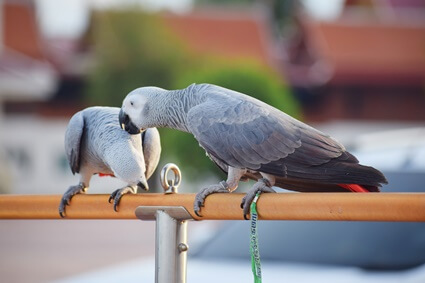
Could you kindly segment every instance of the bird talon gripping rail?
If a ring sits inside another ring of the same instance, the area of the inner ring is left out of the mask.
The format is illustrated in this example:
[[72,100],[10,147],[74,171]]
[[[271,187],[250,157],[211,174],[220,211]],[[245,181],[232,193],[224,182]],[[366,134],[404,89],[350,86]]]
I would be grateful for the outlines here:
[[[202,219],[193,213],[193,204],[196,194],[180,194],[176,193],[181,180],[178,170],[170,163],[163,170],[161,175],[167,190],[175,192],[166,194],[159,193],[151,194],[126,195],[122,198],[118,212],[113,211],[108,201],[109,195],[77,195],[72,199],[73,205],[67,208],[67,219],[131,219],[156,220],[156,282],[185,282],[186,272],[186,255],[188,250],[187,239],[187,220],[244,220],[240,204],[243,194],[215,194],[208,197],[202,211]],[[360,194],[338,193],[284,193],[280,194],[263,194],[258,201],[258,220],[322,220],[345,221],[384,221],[425,222],[425,193],[374,193]],[[57,211],[58,204],[61,199],[61,195],[0,195],[0,219],[61,219]],[[173,170],[175,176],[174,182],[165,181],[168,170]]]

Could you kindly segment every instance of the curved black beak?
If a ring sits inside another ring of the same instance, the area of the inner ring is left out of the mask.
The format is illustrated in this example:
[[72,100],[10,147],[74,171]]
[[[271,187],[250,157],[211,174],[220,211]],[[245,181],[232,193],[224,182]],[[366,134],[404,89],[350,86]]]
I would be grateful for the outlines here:
[[138,134],[141,132],[139,128],[133,124],[128,115],[121,109],[119,113],[119,122],[122,129],[126,131],[130,134]]

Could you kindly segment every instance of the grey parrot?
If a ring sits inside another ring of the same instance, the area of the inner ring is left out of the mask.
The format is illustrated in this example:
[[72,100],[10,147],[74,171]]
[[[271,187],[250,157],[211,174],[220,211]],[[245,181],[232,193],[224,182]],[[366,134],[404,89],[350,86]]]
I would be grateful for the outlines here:
[[115,107],[90,107],[76,113],[70,120],[65,135],[65,151],[73,174],[80,173],[80,181],[78,185],[70,187],[62,197],[59,207],[60,216],[65,217],[65,210],[71,199],[76,194],[87,192],[91,178],[94,174],[115,176],[129,184],[125,187],[115,190],[110,197],[109,202],[113,201],[113,207],[116,212],[121,198],[126,193],[137,193],[137,188],[148,190],[147,179],[152,175],[158,164],[161,151],[160,138],[157,128],[152,128],[136,135],[131,135],[121,129],[118,123],[118,116],[120,109]]
[[204,188],[196,195],[194,206],[195,213],[200,216],[200,211],[207,196],[213,193],[224,193],[233,192],[237,187],[240,180],[252,179],[257,181],[244,197],[241,204],[245,219],[248,214],[250,205],[257,192],[274,192],[272,186],[303,192],[330,192],[335,191],[378,192],[381,185],[388,182],[384,175],[373,167],[360,165],[357,159],[344,148],[344,146],[329,136],[297,120],[277,109],[259,100],[238,92],[211,84],[193,84],[184,89],[168,91],[157,87],[144,87],[133,90],[124,99],[119,116],[120,126],[132,135],[151,127],[168,127],[193,134],[212,161],[222,170],[227,173],[227,180]]

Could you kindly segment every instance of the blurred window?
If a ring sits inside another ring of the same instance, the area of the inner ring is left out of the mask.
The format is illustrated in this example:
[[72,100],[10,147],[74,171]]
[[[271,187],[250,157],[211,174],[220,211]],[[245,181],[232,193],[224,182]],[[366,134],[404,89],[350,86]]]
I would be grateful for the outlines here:
[[6,148],[6,157],[9,161],[11,165],[17,169],[19,171],[25,173],[29,173],[31,172],[32,164],[32,159],[27,149],[22,147],[18,147],[14,148]]

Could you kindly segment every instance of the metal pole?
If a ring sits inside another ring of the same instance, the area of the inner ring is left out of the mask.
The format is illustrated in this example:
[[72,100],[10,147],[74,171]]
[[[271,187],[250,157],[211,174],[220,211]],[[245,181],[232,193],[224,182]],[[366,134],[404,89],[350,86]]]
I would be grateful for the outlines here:
[[177,281],[175,282],[181,283],[185,283],[186,281],[186,274],[187,266],[186,268],[187,258],[188,245],[187,242],[187,222],[186,220],[182,220],[177,223],[177,244],[178,242],[176,258],[177,260]]
[[174,255],[178,252],[177,249],[177,223],[176,219],[172,218],[165,211],[159,210],[156,213],[156,240],[155,247],[156,245],[155,262],[155,283],[171,283],[176,282],[177,272],[176,273],[177,263],[177,257]]
[[187,220],[193,219],[184,207],[178,206],[173,207],[161,206],[139,206],[135,212],[137,217],[142,220],[156,220],[156,230],[155,245],[156,249],[155,258],[155,283],[186,283],[186,264],[188,247],[187,240]]

